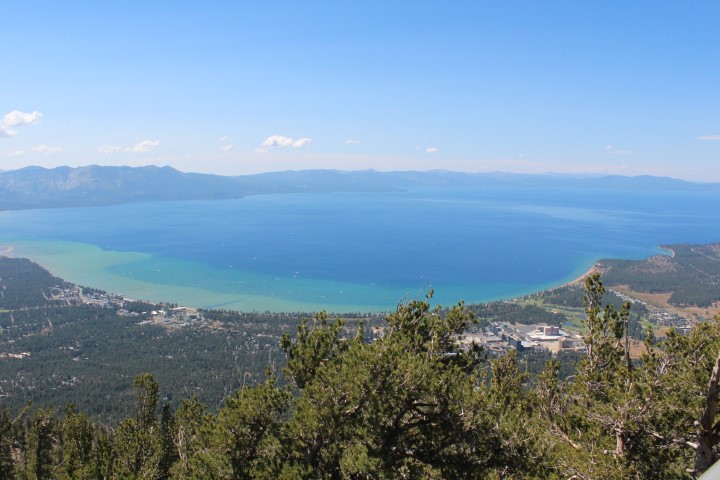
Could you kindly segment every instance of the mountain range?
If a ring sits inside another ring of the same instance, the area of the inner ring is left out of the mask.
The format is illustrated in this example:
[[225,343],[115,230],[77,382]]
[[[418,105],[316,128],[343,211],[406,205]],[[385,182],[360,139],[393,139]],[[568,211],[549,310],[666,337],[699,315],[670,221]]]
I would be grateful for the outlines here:
[[446,171],[407,171],[381,172],[373,170],[356,171],[318,170],[287,171],[237,176],[227,176],[181,172],[171,167],[146,166],[140,167],[91,165],[79,167],[59,167],[48,169],[41,167],[30,167],[0,172],[0,210],[105,205],[133,202],[184,200],[232,199],[260,194],[316,192],[351,192],[398,191],[421,187],[464,187],[487,188],[517,187],[524,188],[562,188],[644,190],[695,190],[720,191],[720,183],[694,183],[671,178],[647,176],[577,176],[552,174],[534,175],[497,172],[487,173],[469,173]]

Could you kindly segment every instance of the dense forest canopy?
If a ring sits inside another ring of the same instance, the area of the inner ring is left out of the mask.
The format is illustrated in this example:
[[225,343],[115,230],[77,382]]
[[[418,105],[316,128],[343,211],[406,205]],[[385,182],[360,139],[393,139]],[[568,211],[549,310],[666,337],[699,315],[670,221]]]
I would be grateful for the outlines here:
[[584,352],[574,376],[560,377],[558,361],[550,359],[541,373],[531,381],[515,351],[490,360],[477,345],[461,349],[457,340],[477,319],[463,303],[448,309],[431,308],[430,298],[404,304],[387,317],[383,336],[369,336],[361,322],[350,336],[342,319],[333,321],[323,314],[301,322],[294,335],[283,334],[280,345],[286,366],[281,371],[269,365],[264,382],[240,385],[215,413],[195,395],[184,398],[175,409],[162,395],[162,388],[151,374],[140,374],[131,382],[135,393],[134,413],[112,429],[94,422],[73,404],[61,409],[47,406],[0,413],[0,478],[554,478],[694,478],[710,466],[717,456],[717,413],[720,370],[720,320],[700,324],[685,337],[672,332],[658,345],[648,336],[641,360],[631,361],[628,349],[629,303],[619,309],[602,303],[603,286],[597,273],[586,279]]

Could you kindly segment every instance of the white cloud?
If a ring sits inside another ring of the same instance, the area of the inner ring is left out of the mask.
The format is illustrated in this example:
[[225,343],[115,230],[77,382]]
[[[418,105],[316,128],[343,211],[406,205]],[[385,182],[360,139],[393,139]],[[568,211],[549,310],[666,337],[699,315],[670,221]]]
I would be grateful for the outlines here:
[[118,146],[112,145],[105,145],[103,146],[99,147],[98,152],[102,154],[116,154],[120,152],[121,150],[122,149]]
[[263,153],[270,148],[285,148],[289,147],[294,148],[301,148],[310,145],[313,139],[305,137],[295,139],[279,135],[274,135],[266,138],[262,143],[260,149],[256,150],[257,153]]
[[10,137],[16,135],[17,133],[16,127],[38,123],[42,117],[41,112],[34,111],[31,113],[22,112],[15,110],[4,115],[0,123],[0,137]]
[[345,144],[360,144],[361,142],[359,140],[347,139],[345,142]]
[[282,148],[291,146],[293,142],[293,139],[288,137],[278,135],[274,135],[267,138],[263,141],[261,145],[268,148],[275,147],[280,147]]
[[17,157],[21,156],[25,154],[25,151],[23,150],[16,150],[6,153],[7,158],[8,157]]
[[720,135],[707,135],[705,136],[701,136],[697,137],[697,140],[706,141],[720,141]]
[[3,118],[2,124],[7,127],[12,127],[31,124],[39,122],[42,116],[40,112],[35,111],[31,113],[22,112],[15,110],[5,115]]
[[616,149],[613,145],[609,144],[605,145],[605,149],[606,153],[613,155],[631,155],[633,152],[629,150],[625,149]]
[[233,145],[228,144],[221,147],[221,150],[227,152],[227,151],[231,151],[233,149]]
[[131,147],[125,150],[132,153],[144,153],[152,151],[159,147],[160,143],[158,140],[145,140],[138,143]]
[[62,148],[58,147],[53,147],[42,144],[32,148],[33,151],[37,153],[44,154],[56,154],[62,152]]
[[425,149],[426,152],[432,154],[437,153],[438,149],[439,148],[430,146]]
[[226,135],[224,135],[218,139],[220,140],[218,141],[222,142],[226,142],[230,137]]

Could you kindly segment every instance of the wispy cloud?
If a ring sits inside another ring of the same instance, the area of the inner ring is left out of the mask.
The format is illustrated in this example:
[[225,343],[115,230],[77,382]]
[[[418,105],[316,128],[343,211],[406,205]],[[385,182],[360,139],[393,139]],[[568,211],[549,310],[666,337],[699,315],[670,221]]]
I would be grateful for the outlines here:
[[613,145],[607,144],[605,148],[606,153],[613,155],[629,155],[633,153],[632,151],[625,149],[618,149],[613,146]]
[[26,152],[23,150],[16,150],[8,152],[6,154],[7,157],[18,157],[24,155]]
[[0,122],[0,137],[10,137],[17,134],[16,128],[23,126],[37,123],[41,120],[42,116],[41,112],[34,111],[31,113],[27,113],[16,110],[5,114]]
[[301,138],[294,141],[293,142],[291,146],[294,148],[301,148],[310,145],[312,141],[310,138],[304,137],[305,138]]
[[62,152],[62,148],[60,147],[54,147],[42,144],[32,148],[33,151],[40,154],[56,154]]
[[350,139],[348,139],[343,143],[351,145],[354,144],[358,144],[362,143],[358,140]]
[[217,139],[221,142],[225,144],[220,147],[220,151],[227,152],[231,151],[235,148],[234,147],[233,145],[229,143],[230,139],[230,136],[226,135],[224,135]]
[[98,152],[102,154],[116,154],[120,152],[122,150],[121,147],[114,145],[104,145],[104,146],[99,147]]
[[428,153],[432,154],[437,153],[438,149],[437,147],[430,146],[425,149],[425,151]]
[[305,147],[311,144],[312,138],[304,137],[296,139],[279,135],[274,135],[266,138],[262,143],[260,148],[255,150],[258,153],[263,153],[272,148],[294,148],[296,149]]
[[161,143],[157,140],[145,140],[138,143],[133,146],[126,149],[127,152],[134,153],[145,153],[150,152],[158,148]]
[[706,141],[720,141],[720,135],[704,135],[706,136],[701,136],[697,137],[697,140]]

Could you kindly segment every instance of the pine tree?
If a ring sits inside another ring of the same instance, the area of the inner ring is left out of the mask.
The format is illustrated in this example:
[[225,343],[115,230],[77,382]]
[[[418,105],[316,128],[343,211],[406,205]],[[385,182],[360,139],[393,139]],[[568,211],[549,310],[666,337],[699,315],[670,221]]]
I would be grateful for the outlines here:
[[89,418],[83,413],[78,413],[74,405],[70,404],[65,407],[64,416],[61,423],[61,440],[62,458],[60,478],[75,479],[88,479],[93,477],[94,465],[94,455],[95,429]]
[[[283,454],[287,459],[280,474],[292,472],[305,478],[446,478],[478,477],[492,470],[492,452],[501,449],[502,440],[497,437],[486,403],[488,397],[478,394],[482,356],[479,348],[460,349],[458,339],[474,319],[461,303],[446,311],[439,308],[430,309],[429,296],[426,300],[409,302],[388,317],[384,336],[371,343],[365,342],[362,327],[354,337],[343,339],[334,327],[320,321],[311,331],[302,326],[295,343],[285,342],[286,351],[293,352],[292,372],[313,372],[304,377],[289,420],[280,431]],[[309,345],[322,343],[326,353],[319,362]]]
[[136,393],[136,413],[135,418],[123,420],[113,434],[113,448],[115,456],[113,463],[113,475],[120,478],[127,478],[162,479],[165,473],[162,468],[162,461],[164,452],[161,431],[159,427],[156,413],[159,387],[151,374],[146,373],[136,376],[133,383]]
[[58,423],[55,410],[48,407],[36,409],[29,418],[26,432],[25,445],[25,477],[29,480],[44,480],[54,478],[55,470],[58,464],[57,449]]
[[217,413],[216,440],[229,463],[232,478],[255,478],[268,470],[272,462],[278,460],[280,448],[278,437],[278,432],[282,419],[281,415],[286,411],[290,400],[289,390],[277,388],[275,376],[270,375],[267,381],[254,387],[246,386],[242,387],[226,400],[226,406]]
[[17,445],[17,433],[16,431],[25,411],[23,410],[17,417],[13,418],[8,410],[4,409],[0,411],[0,478],[5,479],[9,479],[14,478],[15,472],[15,463],[13,459],[13,452]]

